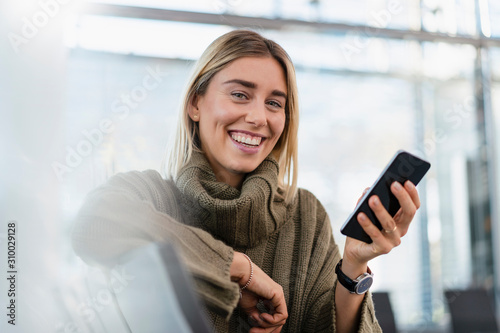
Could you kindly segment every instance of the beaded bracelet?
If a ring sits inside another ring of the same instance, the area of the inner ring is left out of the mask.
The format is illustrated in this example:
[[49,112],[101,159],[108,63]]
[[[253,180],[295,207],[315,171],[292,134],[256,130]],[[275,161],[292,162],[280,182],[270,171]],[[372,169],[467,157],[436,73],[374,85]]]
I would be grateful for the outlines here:
[[250,270],[251,270],[249,279],[248,280],[244,286],[240,288],[240,300],[242,297],[242,291],[248,287],[252,279],[253,275],[253,264],[251,260],[247,255],[243,253],[243,254],[248,260],[250,264]]

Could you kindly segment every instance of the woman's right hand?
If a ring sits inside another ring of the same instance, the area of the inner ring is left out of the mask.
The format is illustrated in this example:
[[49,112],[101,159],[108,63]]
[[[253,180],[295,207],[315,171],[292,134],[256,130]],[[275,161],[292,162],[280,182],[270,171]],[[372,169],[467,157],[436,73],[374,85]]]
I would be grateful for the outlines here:
[[[242,291],[242,297],[239,302],[239,306],[245,311],[254,323],[254,327],[250,330],[250,333],[261,333],[280,332],[287,319],[288,315],[285,299],[282,287],[274,281],[253,262],[253,274],[252,279],[246,289]],[[250,264],[247,258],[241,253],[235,251],[230,270],[231,279],[239,284],[240,288],[246,284],[250,277]],[[261,299],[270,313],[262,312],[256,307]]]

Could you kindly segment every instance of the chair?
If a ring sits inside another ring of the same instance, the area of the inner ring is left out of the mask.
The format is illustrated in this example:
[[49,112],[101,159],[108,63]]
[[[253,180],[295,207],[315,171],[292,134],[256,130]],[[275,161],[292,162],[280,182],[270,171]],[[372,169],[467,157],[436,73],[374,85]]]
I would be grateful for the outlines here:
[[95,303],[87,312],[94,316],[87,321],[86,326],[90,326],[88,332],[133,332],[162,333],[166,332],[187,333],[197,332],[204,333],[211,333],[202,307],[194,290],[192,278],[185,269],[174,248],[168,244],[153,244],[138,249],[124,256],[121,264],[117,265],[111,270],[105,271],[101,274],[94,273],[87,277],[89,298]]
[[394,316],[389,297],[389,294],[386,292],[372,292],[372,298],[374,303],[375,309],[375,313],[378,321],[384,333],[396,333],[397,331]]
[[445,297],[450,311],[451,317],[452,331],[455,333],[499,333],[497,322],[492,304],[492,299],[485,290],[479,289],[471,289],[469,290],[445,290]]

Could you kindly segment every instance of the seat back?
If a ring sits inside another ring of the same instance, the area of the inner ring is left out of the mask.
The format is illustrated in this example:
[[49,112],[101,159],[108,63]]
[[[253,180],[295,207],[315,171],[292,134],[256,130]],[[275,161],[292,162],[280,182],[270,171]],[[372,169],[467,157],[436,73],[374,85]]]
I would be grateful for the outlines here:
[[498,333],[498,326],[493,307],[493,300],[484,289],[471,289],[469,290],[446,290],[445,294],[451,316],[452,331],[455,333]]
[[97,274],[93,274],[89,286],[89,294],[97,303],[95,314],[96,320],[88,321],[103,327],[98,331],[109,332],[141,332],[162,333],[167,332],[186,333],[197,332],[206,333],[210,332],[202,307],[194,291],[192,277],[186,272],[173,247],[168,244],[150,244],[127,254],[122,263],[103,273],[106,278],[96,278]]
[[384,333],[395,333],[397,332],[394,315],[390,301],[389,297],[389,293],[385,292],[372,292],[372,298],[374,303],[375,309],[375,313],[378,321]]

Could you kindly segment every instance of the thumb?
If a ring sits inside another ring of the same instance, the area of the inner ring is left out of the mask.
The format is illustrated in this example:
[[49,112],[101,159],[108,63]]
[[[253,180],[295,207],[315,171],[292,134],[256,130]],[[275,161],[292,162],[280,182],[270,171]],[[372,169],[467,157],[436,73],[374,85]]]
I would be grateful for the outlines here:
[[356,205],[359,204],[360,201],[363,197],[368,191],[370,188],[368,187],[366,188],[365,188],[362,194],[359,198],[356,204]]

